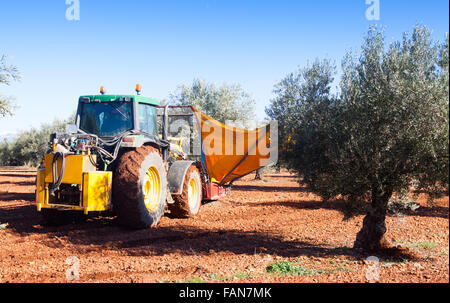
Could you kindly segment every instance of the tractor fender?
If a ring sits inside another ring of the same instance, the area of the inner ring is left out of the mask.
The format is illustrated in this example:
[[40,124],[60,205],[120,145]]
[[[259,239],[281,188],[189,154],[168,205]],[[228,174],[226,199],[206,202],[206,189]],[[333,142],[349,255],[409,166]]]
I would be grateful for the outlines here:
[[196,162],[192,161],[189,161],[181,160],[173,163],[170,167],[168,173],[168,182],[169,190],[171,194],[176,195],[182,194],[183,186],[184,181],[186,173],[190,166]]

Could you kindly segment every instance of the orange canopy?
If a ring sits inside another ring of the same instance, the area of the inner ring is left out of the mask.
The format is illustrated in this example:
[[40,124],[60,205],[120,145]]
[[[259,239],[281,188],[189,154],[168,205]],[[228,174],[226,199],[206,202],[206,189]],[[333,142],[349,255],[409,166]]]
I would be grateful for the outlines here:
[[202,146],[202,156],[212,182],[222,184],[229,184],[234,180],[250,173],[262,167],[275,164],[276,160],[270,156],[275,150],[277,146],[270,146],[270,128],[268,125],[256,128],[251,130],[228,126],[221,123],[193,108],[195,114],[201,130]]

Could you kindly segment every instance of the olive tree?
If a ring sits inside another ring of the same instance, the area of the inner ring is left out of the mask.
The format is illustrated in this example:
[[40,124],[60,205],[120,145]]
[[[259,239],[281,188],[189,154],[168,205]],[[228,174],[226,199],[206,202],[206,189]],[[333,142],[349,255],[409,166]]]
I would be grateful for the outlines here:
[[404,191],[414,185],[431,192],[448,185],[448,170],[449,166],[448,149],[449,140],[448,129],[449,118],[448,111],[448,40],[437,46],[431,39],[430,31],[425,27],[416,26],[411,34],[405,34],[402,41],[398,41],[386,46],[383,29],[371,26],[358,55],[350,53],[343,59],[340,91],[335,97],[330,94],[332,71],[323,72],[327,65],[323,63],[306,69],[303,75],[318,74],[322,76],[309,78],[304,76],[295,86],[297,95],[293,97],[292,107],[284,117],[288,124],[296,125],[286,134],[291,138],[287,156],[289,167],[296,170],[304,183],[327,200],[341,196],[350,202],[359,200],[370,202],[369,210],[364,219],[362,228],[356,237],[354,247],[366,250],[376,250],[381,247],[386,229],[385,221],[388,203],[394,193]]
[[[16,66],[8,64],[6,61],[6,56],[0,56],[0,84],[9,85],[12,81],[20,80],[20,74]],[[14,110],[17,107],[13,103],[12,97],[8,97],[1,94],[0,91],[0,117],[4,117],[8,115],[12,115]]]
[[217,87],[213,84],[209,84],[199,79],[195,79],[190,86],[183,85],[174,93],[170,97],[171,102],[178,105],[192,105],[204,113],[220,122],[224,123],[227,121],[236,121],[241,122],[245,125],[250,120],[255,119],[255,108],[254,110],[255,101],[250,97],[248,93],[243,90],[241,86],[236,84],[232,85],[225,85]]
[[383,30],[371,28],[357,60],[349,56],[343,62],[344,75],[342,81],[342,111],[338,125],[346,130],[343,133],[347,143],[337,153],[344,162],[351,161],[352,170],[358,173],[349,173],[349,178],[354,184],[351,194],[360,197],[370,192],[371,209],[364,220],[362,229],[356,238],[355,247],[366,249],[378,249],[386,231],[385,220],[387,205],[393,193],[407,189],[418,180],[420,188],[432,190],[437,186],[448,185],[448,88],[444,87],[442,79],[445,69],[439,67],[439,49],[430,38],[431,34],[427,28],[417,26],[410,35],[405,34],[402,42],[394,42],[386,49]]
[[320,121],[326,119],[326,111],[334,99],[331,93],[331,86],[334,80],[334,75],[336,72],[336,66],[329,60],[317,61],[316,61],[304,68],[300,68],[296,71],[291,73],[276,85],[274,90],[275,98],[271,100],[270,106],[266,108],[266,114],[270,119],[278,121],[279,137],[279,164],[282,166],[290,166],[297,156],[294,150],[299,142],[297,136],[311,127],[311,123],[321,123]]

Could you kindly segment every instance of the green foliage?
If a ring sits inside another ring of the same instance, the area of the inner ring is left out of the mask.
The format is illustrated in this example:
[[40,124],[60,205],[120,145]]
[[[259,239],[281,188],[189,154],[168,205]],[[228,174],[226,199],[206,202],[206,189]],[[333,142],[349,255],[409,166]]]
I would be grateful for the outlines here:
[[[0,56],[0,84],[10,85],[11,82],[19,80],[21,76],[16,66],[10,65],[6,62],[6,56]],[[13,97],[3,96],[0,91],[0,118],[8,115],[12,115],[14,110],[17,106],[13,102]]]
[[40,129],[34,128],[28,131],[21,132],[15,140],[11,142],[5,141],[0,144],[0,166],[38,166],[41,162],[42,159],[48,148],[49,139],[51,134],[57,132],[64,132],[66,124],[73,122],[73,118],[66,120],[56,120],[52,123],[42,125]]
[[434,248],[438,245],[436,243],[432,242],[420,242],[418,243],[414,243],[409,245],[409,247],[416,248]]
[[334,74],[337,68],[328,60],[318,61],[317,59],[313,64],[298,70],[290,74],[275,86],[274,93],[276,96],[271,102],[270,106],[266,110],[266,114],[273,120],[278,120],[279,138],[279,162],[281,166],[291,167],[290,162],[296,156],[294,150],[299,142],[296,135],[304,131],[306,132],[317,124],[322,124],[326,121],[328,113],[326,112],[328,108],[334,100],[330,97],[331,85],[334,80]]
[[209,116],[223,123],[227,121],[237,121],[245,124],[247,121],[255,118],[254,109],[254,100],[244,91],[240,85],[224,85],[218,88],[213,84],[208,84],[201,80],[195,79],[191,86],[181,86],[175,93],[170,96],[171,102],[178,105],[192,105]]
[[176,283],[192,283],[196,284],[201,283],[205,283],[205,282],[202,278],[196,277],[198,278],[189,278],[181,280],[177,280]]
[[208,277],[213,280],[218,281],[234,280],[243,279],[247,279],[252,278],[257,276],[255,275],[251,275],[247,273],[243,272],[239,272],[232,275],[226,276],[220,276],[216,273],[214,273],[208,274]]
[[280,275],[301,275],[299,276],[316,275],[322,273],[322,272],[317,270],[311,269],[307,269],[299,265],[292,264],[291,262],[287,261],[282,261],[274,263],[273,263],[268,266],[267,266],[266,270],[268,273],[272,273]]

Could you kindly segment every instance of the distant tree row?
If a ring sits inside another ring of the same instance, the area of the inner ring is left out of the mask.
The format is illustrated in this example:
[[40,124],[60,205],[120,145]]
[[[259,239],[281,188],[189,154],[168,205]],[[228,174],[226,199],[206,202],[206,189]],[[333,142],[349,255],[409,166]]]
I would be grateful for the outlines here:
[[56,120],[50,124],[45,124],[38,128],[33,128],[30,130],[21,132],[14,140],[10,142],[6,140],[0,144],[0,166],[24,166],[37,167],[41,162],[48,148],[49,140],[51,134],[57,132],[63,132],[68,123],[73,123],[73,117],[66,120]]

